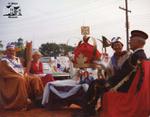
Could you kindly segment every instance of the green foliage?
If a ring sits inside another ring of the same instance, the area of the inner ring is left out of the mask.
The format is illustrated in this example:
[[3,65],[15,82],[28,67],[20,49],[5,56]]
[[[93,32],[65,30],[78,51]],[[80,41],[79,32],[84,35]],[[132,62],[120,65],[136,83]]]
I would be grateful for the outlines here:
[[16,53],[18,57],[23,57],[25,53],[24,40],[22,38],[18,38],[17,41],[18,42],[14,42],[18,51],[16,52],[18,53]]
[[0,43],[0,48],[3,48],[3,45],[1,40]]
[[18,42],[17,40],[16,45],[18,48],[23,48],[24,44],[24,40],[22,38],[18,38]]
[[64,44],[59,44],[59,46],[61,50],[62,53],[65,54],[70,51],[73,51],[74,49],[74,47]]
[[41,53],[45,56],[54,56],[55,57],[61,54],[63,54],[63,56],[66,52],[70,51],[73,51],[74,48],[71,46],[65,45],[67,44],[63,44],[49,43],[45,43],[47,44],[42,44],[39,49]]
[[42,44],[40,48],[39,49],[41,53],[45,56],[58,56],[58,55],[60,52],[60,47],[55,43],[45,43],[47,44]]

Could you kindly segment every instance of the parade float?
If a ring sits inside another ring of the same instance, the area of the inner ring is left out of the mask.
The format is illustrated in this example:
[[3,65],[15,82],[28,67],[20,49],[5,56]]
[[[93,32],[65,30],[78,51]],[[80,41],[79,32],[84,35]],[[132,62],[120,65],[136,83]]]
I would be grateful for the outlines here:
[[[84,100],[84,96],[87,90],[88,90],[89,84],[85,82],[80,82],[82,75],[86,72],[88,68],[94,69],[101,68],[101,65],[97,64],[97,61],[99,61],[101,56],[101,53],[97,50],[96,41],[95,39],[88,36],[89,34],[89,27],[85,26],[83,27],[81,27],[81,33],[83,36],[83,38],[78,44],[74,50],[74,56],[72,60],[74,67],[77,71],[76,72],[77,75],[73,78],[65,80],[51,82],[46,84],[43,97],[42,104],[49,108],[59,107],[68,106],[71,104],[76,104],[81,106],[82,107]],[[94,44],[90,44],[88,41],[90,40],[90,38],[93,43]]]
[[[117,88],[121,86],[119,84],[114,87],[109,91],[105,93],[102,99],[102,106],[101,110],[99,114],[100,117],[148,117],[150,113],[150,95],[149,91],[150,87],[150,62],[149,60],[145,60],[140,62],[139,62],[137,66],[135,68],[135,76],[132,77],[134,77],[131,85],[128,92],[124,93],[125,92],[119,92],[118,93]],[[83,68],[87,68],[91,67],[92,68],[96,68],[100,70],[103,69],[102,64],[96,64],[97,62],[95,61],[103,61],[102,59],[98,59],[104,54],[100,53],[96,48],[94,40],[93,42],[94,42],[93,46],[88,43],[89,37],[88,38],[85,34],[83,37],[83,41],[79,43],[77,47],[74,52],[75,53],[74,64],[75,67]],[[127,82],[124,80],[120,81],[123,82]]]

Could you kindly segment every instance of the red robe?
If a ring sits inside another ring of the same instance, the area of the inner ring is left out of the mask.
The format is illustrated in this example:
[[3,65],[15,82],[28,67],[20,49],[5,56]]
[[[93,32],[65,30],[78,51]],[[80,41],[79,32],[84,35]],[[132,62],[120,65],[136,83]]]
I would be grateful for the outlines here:
[[20,73],[15,71],[6,61],[7,60],[3,60],[1,61],[0,62],[0,97],[0,108],[7,109],[20,109],[25,107],[29,104],[28,103],[27,99],[30,98],[31,100],[35,100],[37,98],[42,96],[43,94],[43,86],[42,82],[39,78],[32,76],[25,74],[27,75],[20,74]]
[[105,93],[104,97],[103,98],[103,106],[102,110],[100,114],[100,117],[148,117],[150,114],[150,61],[144,61],[142,65],[143,71],[144,71],[144,75],[142,84],[141,88],[137,94],[134,92],[136,92],[137,84],[139,80],[140,73],[139,69],[136,73],[136,75],[128,92],[127,93],[115,92],[109,92]]

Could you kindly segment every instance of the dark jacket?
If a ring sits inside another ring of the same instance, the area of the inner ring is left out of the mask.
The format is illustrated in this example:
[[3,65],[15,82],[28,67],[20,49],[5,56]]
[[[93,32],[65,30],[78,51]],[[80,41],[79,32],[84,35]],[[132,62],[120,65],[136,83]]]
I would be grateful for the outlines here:
[[[136,51],[132,54],[131,55],[129,58],[129,59],[126,60],[122,66],[122,67],[117,74],[116,74],[108,79],[108,82],[112,88],[113,87],[116,85],[129,74],[130,74],[130,73],[134,68],[136,65],[138,60],[143,60],[147,59],[146,55],[143,49],[140,49]],[[133,76],[134,74],[132,74],[128,81],[122,84],[118,89],[118,91],[123,92],[127,92],[134,78],[134,76]]]

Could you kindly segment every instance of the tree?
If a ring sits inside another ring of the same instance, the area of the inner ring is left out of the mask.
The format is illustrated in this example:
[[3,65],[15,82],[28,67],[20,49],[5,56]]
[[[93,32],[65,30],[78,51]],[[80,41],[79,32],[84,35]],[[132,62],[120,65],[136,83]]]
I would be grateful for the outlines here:
[[54,56],[55,57],[61,54],[61,55],[65,55],[67,53],[65,52],[73,51],[74,47],[66,45],[67,44],[63,44],[49,43],[45,43],[47,44],[42,44],[40,48],[39,49],[41,53],[45,56]]
[[55,43],[45,43],[47,44],[42,44],[40,48],[39,49],[41,53],[45,56],[58,56],[60,52],[60,48],[59,45],[58,45]]
[[16,46],[19,48],[22,48],[20,49],[24,48],[24,42],[22,38],[18,38],[18,41]]
[[4,55],[3,54],[3,45],[1,40],[0,42],[0,56]]
[[17,50],[17,56],[19,57],[23,57],[24,55],[25,49],[24,44],[24,40],[22,38],[18,38],[17,41],[18,42],[14,42],[16,46]]
[[61,53],[65,55],[67,52],[75,50],[74,49],[74,47],[64,44],[59,44]]
[[3,46],[2,41],[0,41],[0,47],[2,50]]

